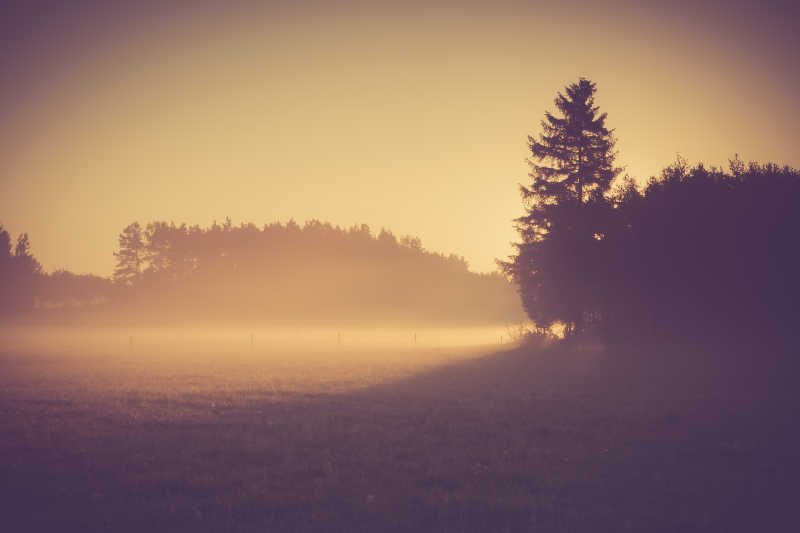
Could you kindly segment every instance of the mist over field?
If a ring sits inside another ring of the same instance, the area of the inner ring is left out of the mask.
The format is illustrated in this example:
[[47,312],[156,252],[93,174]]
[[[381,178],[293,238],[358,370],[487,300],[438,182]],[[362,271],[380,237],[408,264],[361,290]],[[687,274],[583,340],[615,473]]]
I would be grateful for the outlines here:
[[[352,392],[414,375],[443,365],[484,355],[488,352],[514,347],[507,330],[498,328],[394,330],[275,329],[271,330],[134,328],[17,327],[0,329],[1,351],[5,400],[27,398],[35,402],[39,395],[66,401],[87,402],[113,410],[124,405],[131,396],[141,399],[144,407],[160,409],[166,417],[175,405],[192,406],[204,411],[213,403],[259,400],[288,401],[306,396]],[[198,396],[209,400],[196,402]]]
[[135,355],[162,354],[166,359],[173,350],[177,356],[193,349],[200,353],[220,353],[247,352],[265,354],[278,350],[321,350],[334,351],[343,349],[359,351],[381,349],[448,348],[462,346],[493,346],[499,343],[509,344],[518,339],[520,325],[436,328],[438,327],[366,327],[362,328],[304,327],[272,327],[250,328],[192,326],[118,326],[22,325],[0,327],[0,335],[5,351],[33,352],[38,351],[67,352],[88,351],[96,355]]
[[797,530],[797,481],[800,477],[800,247],[800,124],[796,112],[800,83],[800,6],[795,0],[702,0],[689,2],[361,1],[138,0],[133,2],[0,1],[0,450],[0,533],[377,533],[783,532]]
[[[351,392],[409,377],[439,367],[516,346],[514,331],[506,328],[474,328],[401,330],[397,329],[263,329],[153,328],[23,327],[0,328],[0,356],[5,372],[5,399],[36,399],[40,394],[69,401],[101,401],[106,409],[125,404],[129,396],[140,398],[149,407],[161,406],[164,415],[169,417],[173,405],[193,406],[203,411],[212,403],[248,401],[255,399],[284,402],[308,396]],[[207,398],[195,405],[198,396]]]
[[[19,529],[118,530],[233,531],[432,531],[453,525],[465,531],[584,530],[612,531],[627,527],[669,532],[699,520],[707,529],[733,531],[785,523],[800,440],[790,425],[797,369],[780,344],[729,348],[656,344],[635,348],[587,341],[572,345],[493,345],[499,329],[419,330],[416,345],[409,330],[258,330],[251,340],[246,330],[35,328],[5,328],[0,336],[0,490],[6,503],[5,523]],[[755,350],[765,351],[760,362],[751,357]]]
[[420,372],[449,362],[515,346],[513,331],[507,328],[399,329],[363,329],[285,328],[281,329],[135,328],[37,327],[0,328],[1,356],[10,373],[12,368],[47,369],[28,384],[31,393],[41,389],[55,395],[58,384],[75,388],[88,387],[107,392],[134,391],[167,394],[178,397],[198,387],[207,391],[229,388],[228,392],[233,395],[244,390],[260,391],[284,400],[302,393],[315,394],[350,391]]

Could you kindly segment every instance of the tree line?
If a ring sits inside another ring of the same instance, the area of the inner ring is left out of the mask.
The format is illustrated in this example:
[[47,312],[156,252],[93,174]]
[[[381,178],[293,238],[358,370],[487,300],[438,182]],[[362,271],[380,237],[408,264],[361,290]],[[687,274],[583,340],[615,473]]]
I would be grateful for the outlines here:
[[293,221],[267,224],[260,228],[251,223],[235,225],[227,218],[224,223],[203,227],[157,221],[143,227],[137,222],[131,223],[120,233],[114,282],[123,289],[120,294],[129,307],[154,308],[160,313],[177,319],[207,317],[216,319],[320,322],[339,321],[367,322],[506,323],[521,320],[524,316],[512,286],[500,273],[478,274],[470,271],[464,257],[429,252],[423,248],[419,239],[411,237],[396,238],[390,231],[384,229],[374,236],[366,224],[345,229],[315,220],[308,221],[302,227]]
[[640,187],[629,177],[614,181],[622,169],[615,167],[614,132],[605,126],[606,117],[593,102],[597,85],[583,78],[556,95],[557,116],[546,112],[539,137],[530,137],[530,185],[520,187],[526,214],[515,220],[520,239],[509,261],[498,261],[501,268],[517,284],[526,313],[541,329],[561,324],[568,336],[593,331],[622,336],[645,335],[649,337],[762,335],[767,334],[794,335],[800,289],[797,231],[800,227],[800,171],[772,164],[744,163],[736,156],[726,170],[698,164],[692,168],[681,158]]
[[108,301],[112,296],[112,285],[109,279],[87,274],[75,274],[62,269],[47,274],[31,252],[31,243],[27,233],[21,233],[14,243],[7,230],[0,226],[0,318],[30,318],[32,312],[97,305]]
[[521,320],[520,306],[541,331],[560,325],[568,336],[593,331],[615,336],[715,336],[775,334],[794,337],[800,282],[797,276],[800,259],[796,235],[800,225],[800,172],[792,168],[731,159],[728,169],[689,165],[681,158],[640,186],[616,165],[615,136],[595,102],[596,84],[583,78],[556,94],[556,113],[545,112],[541,135],[529,137],[531,183],[519,186],[526,213],[514,221],[520,237],[509,260],[498,262],[502,274],[473,274],[462,257],[428,252],[415,237],[397,238],[385,229],[374,235],[366,225],[345,229],[315,220],[306,223],[232,224],[231,220],[205,227],[163,222],[131,223],[120,233],[114,274],[110,279],[61,271],[46,274],[31,253],[27,233],[15,241],[0,226],[0,312],[9,317],[27,313],[56,314],[64,309],[101,308],[124,319],[139,316],[148,320],[281,321],[366,321],[510,323]]
[[27,235],[21,236],[15,252],[7,254],[16,266],[14,272],[3,266],[3,293],[15,296],[3,301],[7,317],[110,319],[121,321],[163,322],[168,321],[231,323],[304,323],[411,324],[518,323],[525,318],[513,287],[500,273],[482,274],[471,272],[464,257],[430,252],[423,247],[419,238],[409,236],[398,238],[385,228],[375,235],[366,224],[345,229],[315,220],[300,225],[293,221],[269,223],[260,228],[249,222],[236,225],[229,219],[206,227],[157,221],[142,225],[135,221],[123,229],[119,236],[115,270],[110,279],[61,271],[46,275],[30,253]]

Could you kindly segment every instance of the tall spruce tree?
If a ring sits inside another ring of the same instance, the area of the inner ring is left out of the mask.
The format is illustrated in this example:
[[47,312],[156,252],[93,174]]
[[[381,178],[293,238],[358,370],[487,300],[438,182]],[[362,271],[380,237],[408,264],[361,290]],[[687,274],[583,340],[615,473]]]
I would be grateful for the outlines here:
[[580,331],[593,306],[593,288],[597,283],[598,274],[592,264],[598,241],[603,239],[601,213],[606,204],[604,195],[621,169],[614,166],[615,155],[613,131],[605,127],[606,113],[598,114],[598,107],[594,105],[595,83],[582,78],[577,82],[564,87],[566,94],[558,93],[554,104],[563,116],[555,116],[547,111],[541,124],[543,131],[537,139],[529,135],[530,159],[532,185],[520,187],[526,214],[514,220],[522,242],[514,244],[518,252],[500,266],[517,283],[526,312],[539,326],[548,326],[555,322],[564,322],[568,334]]
[[547,111],[541,124],[543,131],[538,140],[529,135],[529,146],[533,157],[528,161],[531,169],[532,186],[521,186],[522,197],[526,201],[527,215],[517,220],[542,232],[547,230],[548,223],[557,210],[550,207],[582,206],[602,199],[616,176],[621,172],[621,168],[614,167],[615,157],[613,131],[605,127],[606,113],[598,114],[598,107],[594,105],[595,83],[581,77],[578,82],[565,87],[566,96],[559,92],[555,100],[555,106],[564,115],[558,118]]

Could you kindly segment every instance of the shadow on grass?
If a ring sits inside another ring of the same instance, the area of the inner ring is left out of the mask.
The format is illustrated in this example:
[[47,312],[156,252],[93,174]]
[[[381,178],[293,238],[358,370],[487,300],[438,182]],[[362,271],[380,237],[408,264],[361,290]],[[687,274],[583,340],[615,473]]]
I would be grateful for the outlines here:
[[[156,531],[746,531],[784,527],[791,516],[799,439],[793,420],[796,377],[789,360],[756,353],[756,347],[735,351],[684,346],[607,348],[587,345],[536,350],[517,349],[450,364],[418,375],[343,394],[310,394],[278,402],[257,397],[167,419],[133,418],[90,406],[16,403],[4,399],[0,461],[0,484],[9,530]],[[214,392],[190,400],[210,405]]]

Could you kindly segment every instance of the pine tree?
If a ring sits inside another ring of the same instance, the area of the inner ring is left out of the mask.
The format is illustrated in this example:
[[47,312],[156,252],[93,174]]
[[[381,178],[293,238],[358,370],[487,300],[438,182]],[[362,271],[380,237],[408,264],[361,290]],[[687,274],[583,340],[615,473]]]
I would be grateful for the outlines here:
[[528,216],[520,218],[519,222],[537,229],[537,233],[545,232],[553,212],[552,206],[563,207],[572,205],[580,207],[602,198],[621,169],[613,166],[615,157],[613,131],[605,127],[606,113],[598,114],[598,107],[594,105],[595,83],[581,77],[580,81],[566,87],[566,96],[559,92],[555,100],[555,105],[564,116],[558,118],[547,111],[541,124],[543,131],[538,140],[529,136],[529,146],[533,157],[529,161],[532,183],[530,187],[521,186],[522,197],[527,203]]
[[117,260],[117,265],[114,272],[113,277],[114,282],[124,285],[131,285],[133,282],[141,273],[145,255],[145,247],[142,233],[142,229],[138,222],[134,222],[127,226],[119,236],[119,251],[113,253]]
[[27,233],[21,233],[18,237],[15,247],[14,256],[20,276],[30,276],[37,275],[42,273],[42,269],[41,265],[30,252],[30,241]]
[[580,330],[593,304],[592,288],[598,281],[592,266],[597,241],[603,238],[602,212],[606,205],[604,196],[621,169],[614,166],[615,157],[613,132],[605,127],[606,113],[599,114],[593,102],[597,84],[583,78],[565,88],[566,95],[559,92],[554,103],[562,115],[557,117],[547,111],[541,124],[543,132],[538,139],[528,136],[532,157],[530,161],[532,184],[528,187],[521,185],[520,189],[526,214],[514,220],[522,242],[514,244],[518,253],[499,265],[518,285],[526,313],[541,327],[557,322],[565,322],[568,334]]

